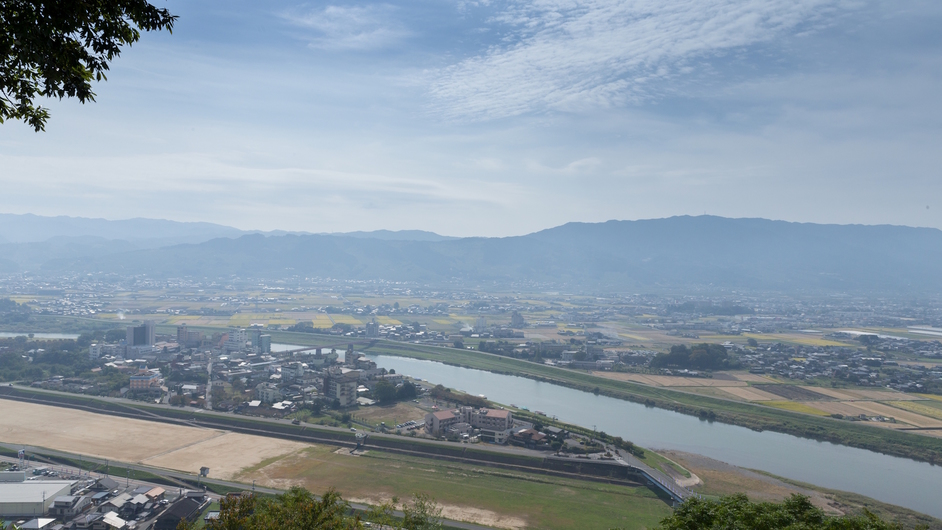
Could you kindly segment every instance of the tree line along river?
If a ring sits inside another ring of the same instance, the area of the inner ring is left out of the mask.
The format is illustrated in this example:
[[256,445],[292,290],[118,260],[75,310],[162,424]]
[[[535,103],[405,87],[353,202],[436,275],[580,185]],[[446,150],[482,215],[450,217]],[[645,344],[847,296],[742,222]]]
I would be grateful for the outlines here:
[[704,421],[695,417],[521,377],[504,375],[428,361],[385,355],[367,355],[381,367],[473,394],[483,394],[493,401],[541,410],[561,421],[599,430],[649,448],[678,450],[699,454],[741,467],[760,470],[784,477],[828,488],[852,492],[942,518],[942,467],[874,452],[772,432],[756,432],[746,428]]

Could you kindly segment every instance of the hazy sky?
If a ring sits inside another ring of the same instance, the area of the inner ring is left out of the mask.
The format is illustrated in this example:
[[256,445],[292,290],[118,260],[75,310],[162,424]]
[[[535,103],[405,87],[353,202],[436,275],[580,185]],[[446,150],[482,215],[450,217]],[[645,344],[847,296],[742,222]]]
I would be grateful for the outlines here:
[[884,223],[942,227],[942,2],[841,0],[417,0],[384,2],[171,1],[165,3],[180,18],[173,34],[148,34],[114,63],[108,81],[95,86],[99,102],[49,101],[52,117],[44,134],[12,121],[0,125],[0,212],[110,218],[148,217],[216,222],[241,228],[322,231],[425,229],[451,235],[512,235],[566,223],[701,214],[837,223]]

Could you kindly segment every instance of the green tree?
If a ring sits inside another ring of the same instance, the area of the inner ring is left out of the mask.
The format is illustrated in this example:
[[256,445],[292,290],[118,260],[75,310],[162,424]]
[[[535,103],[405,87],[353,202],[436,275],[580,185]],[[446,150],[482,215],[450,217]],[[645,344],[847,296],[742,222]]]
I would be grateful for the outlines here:
[[0,5],[0,122],[10,119],[22,120],[38,131],[43,131],[50,112],[33,101],[38,97],[77,97],[81,103],[95,100],[91,82],[106,79],[109,62],[120,55],[121,47],[139,41],[141,30],[172,30],[176,17],[166,9],[153,6],[145,0],[4,0]]
[[402,510],[404,514],[403,521],[403,528],[407,530],[430,530],[442,528],[441,516],[442,510],[435,501],[425,494],[414,494],[411,504],[407,505],[403,503]]
[[374,386],[372,394],[380,403],[393,403],[396,399],[396,389],[393,385],[386,381],[379,381]]
[[[399,506],[399,499],[395,497],[389,502],[373,508],[366,515],[365,519],[384,528],[400,530],[436,530],[442,528],[441,509],[433,499],[424,494],[414,494],[411,504],[403,503]],[[400,519],[394,515],[397,507],[401,509],[403,515]]]
[[415,385],[407,381],[397,388],[396,393],[396,398],[399,400],[408,400],[416,398],[417,393]]
[[105,334],[105,341],[110,343],[114,343],[118,342],[126,337],[126,329],[110,329]]
[[860,516],[826,517],[823,511],[813,506],[807,496],[794,494],[781,503],[762,502],[758,503],[751,502],[743,493],[716,500],[688,499],[657,527],[661,530],[711,530],[744,529],[781,530],[900,530],[902,525],[889,523],[867,511]]
[[[214,530],[339,530],[359,528],[359,517],[346,517],[349,506],[335,490],[329,490],[320,500],[304,488],[294,487],[285,493],[272,499],[262,499],[251,496],[222,499],[219,518],[209,523],[207,527]],[[180,528],[187,529],[191,527],[181,524]]]

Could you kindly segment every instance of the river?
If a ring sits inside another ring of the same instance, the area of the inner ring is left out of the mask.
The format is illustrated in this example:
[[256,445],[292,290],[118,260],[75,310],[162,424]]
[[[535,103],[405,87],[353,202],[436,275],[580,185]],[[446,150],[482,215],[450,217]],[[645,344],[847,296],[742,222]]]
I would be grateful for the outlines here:
[[671,449],[700,454],[738,466],[766,471],[780,476],[829,488],[852,492],[942,518],[942,467],[858,449],[771,432],[757,432],[741,427],[703,421],[691,416],[515,376],[510,376],[403,357],[367,355],[381,367],[473,394],[484,394],[491,400],[542,411],[562,421],[596,429],[653,449]]
[[[54,333],[33,333],[33,338],[38,339],[48,339],[52,340],[63,339],[77,339],[80,334]],[[20,333],[14,332],[0,332],[0,338],[11,338],[19,336],[28,336],[30,332],[24,332]]]

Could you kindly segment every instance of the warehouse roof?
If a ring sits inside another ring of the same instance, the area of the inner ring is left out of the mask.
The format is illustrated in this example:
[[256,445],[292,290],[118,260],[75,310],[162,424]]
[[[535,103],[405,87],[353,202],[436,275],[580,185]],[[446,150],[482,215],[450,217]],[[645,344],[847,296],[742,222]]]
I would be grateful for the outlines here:
[[69,492],[75,481],[53,480],[47,481],[28,481],[16,483],[0,483],[0,503],[13,503],[42,502],[45,494],[45,499],[50,502],[56,497]]

